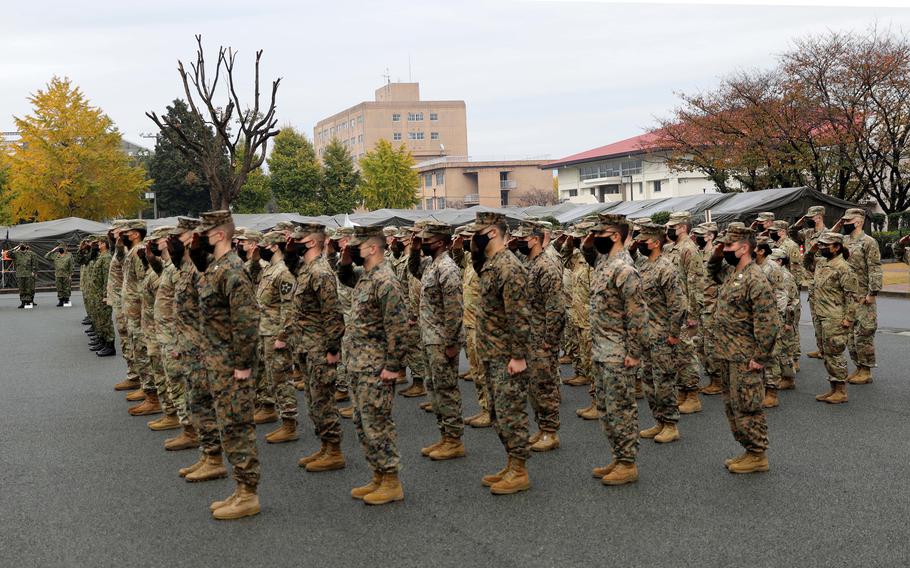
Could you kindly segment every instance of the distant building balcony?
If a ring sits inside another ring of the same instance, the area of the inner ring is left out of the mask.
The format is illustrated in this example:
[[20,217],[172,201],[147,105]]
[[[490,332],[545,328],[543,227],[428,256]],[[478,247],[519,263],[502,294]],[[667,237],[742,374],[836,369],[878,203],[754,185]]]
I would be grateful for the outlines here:
[[466,205],[478,205],[480,201],[478,192],[471,194],[466,194],[463,199],[463,203]]
[[500,186],[502,190],[511,190],[517,188],[517,181],[513,180],[500,180]]

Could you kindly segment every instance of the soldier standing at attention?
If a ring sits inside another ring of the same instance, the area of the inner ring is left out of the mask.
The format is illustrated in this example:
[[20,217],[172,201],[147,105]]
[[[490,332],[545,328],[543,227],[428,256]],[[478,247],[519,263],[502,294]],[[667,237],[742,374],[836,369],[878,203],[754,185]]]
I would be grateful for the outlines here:
[[679,411],[682,414],[701,412],[701,402],[698,395],[698,386],[700,379],[697,352],[698,335],[701,330],[701,318],[704,308],[704,264],[698,248],[689,236],[690,214],[687,210],[672,213],[667,224],[667,238],[673,243],[667,252],[669,259],[680,268],[680,284],[686,299],[686,321],[680,336],[682,347],[677,350],[677,367]]
[[[717,295],[717,284],[713,278],[708,277],[704,278],[704,307],[702,313],[702,329],[699,353],[702,359],[703,367],[710,383],[700,389],[700,393],[708,396],[719,395],[723,392],[715,353],[713,348],[714,334],[713,321]],[[706,273],[708,263],[713,253],[714,243],[718,233],[718,228],[715,222],[706,222],[701,224],[692,231],[695,238],[695,242],[700,251]]]
[[29,243],[22,243],[10,251],[16,273],[16,277],[19,291],[20,301],[19,309],[23,309],[28,305],[33,306],[35,290],[35,283],[37,268],[37,255],[31,250]]
[[260,508],[257,487],[261,476],[253,419],[255,385],[250,376],[255,365],[259,323],[259,315],[251,282],[240,260],[231,248],[234,225],[230,212],[222,210],[203,213],[201,223],[196,229],[191,255],[198,269],[203,270],[198,279],[201,324],[206,340],[204,359],[208,383],[218,418],[223,448],[233,468],[233,476],[237,483],[234,493],[225,500],[213,503],[211,507],[214,519],[233,519],[259,514]]
[[[479,355],[477,343],[477,315],[480,299],[480,290],[479,277],[470,260],[470,245],[475,229],[473,223],[460,228],[456,233],[456,238],[453,243],[452,253],[461,257],[464,268],[462,278],[463,314],[463,325],[465,337],[465,351],[470,366],[468,376],[474,382],[478,404],[480,411],[476,414],[465,419],[465,423],[475,428],[486,428],[492,425],[489,409],[482,362]],[[462,252],[457,252],[460,246]]]
[[[276,337],[276,342],[293,341],[300,365],[305,370],[306,394],[310,417],[321,443],[318,451],[298,461],[298,465],[310,472],[330,471],[345,468],[346,462],[340,448],[342,433],[339,414],[336,404],[336,373],[345,327],[338,291],[338,281],[323,253],[326,237],[324,225],[312,223],[300,226],[292,235],[303,251],[291,307],[291,326],[285,326]],[[292,338],[289,333],[292,328],[295,334]]]
[[876,366],[876,357],[874,343],[874,336],[877,329],[877,314],[876,297],[882,288],[883,280],[880,251],[876,241],[864,232],[865,210],[851,207],[837,224],[842,226],[844,236],[843,245],[849,252],[848,262],[857,278],[859,299],[856,309],[855,324],[848,342],[848,349],[852,360],[856,366],[856,371],[847,377],[850,384],[864,384],[872,382],[871,369]]
[[509,252],[506,245],[507,228],[505,216],[498,213],[482,212],[476,214],[475,229],[471,247],[472,262],[480,278],[480,304],[477,319],[478,348],[483,364],[491,416],[495,430],[508,455],[508,464],[497,473],[483,477],[482,484],[489,487],[493,494],[511,494],[529,489],[530,481],[525,462],[530,456],[527,409],[528,387],[527,357],[530,353],[530,322],[527,271],[515,255]]
[[45,259],[52,259],[55,271],[55,284],[58,297],[58,302],[57,307],[63,307],[64,303],[69,302],[71,293],[71,281],[74,264],[74,260],[72,254],[68,252],[65,243],[60,242],[57,247],[50,251],[45,255]]
[[[352,391],[354,423],[368,463],[374,472],[369,484],[352,489],[351,496],[371,505],[379,505],[402,500],[404,493],[398,476],[400,457],[397,446],[397,434],[392,415],[395,383],[403,370],[402,360],[407,321],[407,315],[399,283],[384,257],[385,241],[380,226],[358,226],[342,253],[337,269],[341,284],[353,288],[350,320],[347,325],[345,339],[349,344],[347,367]],[[355,271],[353,264],[363,269]]]
[[774,357],[765,372],[765,396],[762,404],[765,409],[779,406],[778,391],[784,376],[792,380],[794,373],[789,364],[781,365],[785,362],[783,348],[783,323],[786,318],[786,313],[789,302],[788,295],[783,276],[783,271],[777,263],[770,260],[770,256],[772,251],[770,238],[759,235],[756,239],[756,247],[753,253],[754,260],[768,280],[779,316],[780,325],[778,331],[773,350]]
[[800,299],[799,290],[795,279],[789,269],[789,254],[781,248],[775,248],[769,257],[770,261],[777,263],[780,268],[783,288],[786,293],[786,308],[783,315],[780,334],[781,340],[781,368],[791,370],[789,374],[782,374],[779,390],[791,390],[795,388],[795,371],[793,365],[794,361],[793,357],[799,357],[799,334],[798,330],[800,309]]
[[[860,297],[856,275],[848,263],[849,251],[843,244],[843,237],[840,233],[826,232],[820,235],[816,243],[806,254],[806,268],[814,274],[815,290],[815,308],[820,327],[816,331],[821,337],[822,356],[830,385],[829,391],[816,396],[816,400],[832,404],[848,403],[846,387],[847,377],[847,362],[844,352],[847,348],[856,322],[856,312]],[[816,254],[821,255],[826,261],[817,263]]]
[[[340,251],[344,249],[353,233],[353,227],[338,227],[329,237],[325,247],[325,257],[331,268],[336,269],[340,256]],[[336,400],[345,398],[345,393],[349,399],[350,384],[348,377],[346,364],[349,344],[348,335],[342,337],[341,358],[336,367]],[[339,280],[336,287],[338,292],[338,299],[344,318],[346,327],[350,319],[352,300],[352,288],[342,285]],[[339,409],[339,415],[343,418],[352,419],[354,409],[352,404]],[[340,392],[341,396],[337,396]]]
[[96,307],[97,317],[94,323],[97,336],[102,347],[95,352],[98,357],[106,357],[115,355],[116,351],[114,347],[114,331],[111,306],[106,301],[104,295],[107,288],[107,282],[111,258],[107,238],[102,234],[97,240],[99,249],[95,270],[91,273],[92,287],[100,292]]
[[[770,238],[776,243],[774,246],[784,251],[788,259],[786,265],[787,269],[794,279],[797,289],[797,300],[799,296],[799,289],[805,279],[804,275],[803,256],[798,244],[788,236],[789,224],[783,220],[775,220],[769,232]],[[800,371],[799,361],[801,352],[798,326],[795,330],[796,342],[787,342],[790,349],[789,357],[794,374]],[[801,314],[801,307],[798,301],[795,307],[795,319],[798,325]],[[782,390],[789,390],[785,388],[792,383],[785,381]]]
[[530,401],[539,430],[530,438],[531,450],[541,452],[557,449],[560,443],[557,432],[559,428],[560,383],[558,363],[559,348],[566,317],[566,309],[562,287],[563,279],[563,267],[560,259],[545,250],[545,236],[547,229],[541,221],[523,221],[518,230],[512,235],[517,241],[517,248],[528,260],[528,302],[531,330],[531,340],[528,359],[529,393]]
[[592,267],[590,313],[593,348],[592,356],[598,409],[603,427],[611,446],[613,460],[608,466],[595,468],[592,473],[606,485],[619,485],[636,482],[638,478],[636,460],[639,444],[639,425],[635,391],[635,384],[644,346],[647,338],[648,312],[642,295],[641,278],[631,263],[623,245],[628,235],[629,227],[624,216],[613,214],[599,214],[598,220],[582,243],[582,251],[586,260]]
[[[427,366],[421,340],[421,333],[419,327],[419,306],[420,280],[414,277],[407,268],[407,261],[402,264],[398,276],[403,287],[403,293],[408,311],[408,325],[409,332],[406,339],[408,352],[406,362],[411,374],[411,385],[399,392],[400,396],[411,398],[426,396],[425,378],[427,374]],[[426,224],[426,220],[418,220],[415,225],[407,229],[409,236],[404,244],[409,247],[411,240],[422,228]]]
[[642,226],[638,241],[639,255],[646,260],[639,265],[643,292],[649,311],[648,328],[650,339],[650,350],[644,351],[642,372],[647,400],[656,424],[652,427],[640,432],[641,438],[652,439],[659,443],[667,443],[680,439],[678,428],[679,413],[676,401],[676,374],[674,364],[675,354],[685,317],[684,305],[685,298],[679,285],[679,270],[661,253],[665,242],[665,232],[661,226],[650,224]]
[[108,305],[112,307],[114,324],[120,339],[121,353],[127,365],[127,374],[125,379],[114,385],[114,391],[127,391],[140,392],[141,384],[134,367],[130,346],[127,324],[127,319],[123,309],[122,295],[124,274],[124,262],[126,254],[125,248],[121,241],[120,236],[126,221],[121,219],[113,222],[107,234],[108,247],[112,255],[107,281],[106,296]]
[[819,237],[822,233],[827,231],[824,218],[826,211],[824,206],[811,206],[806,214],[790,227],[790,234],[797,243],[803,246],[804,256],[801,264],[806,270],[802,275],[805,279],[802,284],[808,285],[808,302],[815,331],[817,350],[806,354],[811,358],[822,358],[821,347],[820,322],[816,316],[814,286],[814,269],[821,266],[825,260],[817,260],[811,263],[812,269],[807,268],[811,264],[806,261],[805,254],[816,244]]
[[133,394],[128,395],[127,400],[135,400],[140,396],[141,403],[128,409],[131,415],[145,415],[160,412],[160,402],[149,368],[150,364],[147,346],[141,329],[142,311],[142,283],[146,275],[146,267],[139,254],[142,241],[145,237],[147,228],[144,221],[135,219],[126,222],[120,235],[120,242],[124,248],[122,298],[123,310],[126,317],[131,356],[133,360],[133,369],[140,381],[140,390]]
[[731,473],[749,473],[767,471],[769,467],[766,451],[768,447],[767,423],[762,403],[764,396],[764,373],[774,357],[773,350],[779,326],[779,321],[771,287],[761,269],[753,262],[752,253],[755,247],[754,231],[741,225],[729,226],[724,237],[719,240],[708,269],[719,285],[714,324],[717,330],[714,347],[720,362],[725,410],[733,436],[747,451],[740,456],[726,460],[725,465]]
[[421,454],[435,460],[454,459],[465,456],[465,449],[462,439],[464,428],[462,413],[462,399],[458,383],[458,364],[463,334],[463,304],[461,276],[458,267],[448,253],[453,229],[447,224],[430,222],[412,239],[408,263],[409,272],[422,282],[418,309],[421,338],[431,384],[432,409],[436,415],[440,441],[421,449]]

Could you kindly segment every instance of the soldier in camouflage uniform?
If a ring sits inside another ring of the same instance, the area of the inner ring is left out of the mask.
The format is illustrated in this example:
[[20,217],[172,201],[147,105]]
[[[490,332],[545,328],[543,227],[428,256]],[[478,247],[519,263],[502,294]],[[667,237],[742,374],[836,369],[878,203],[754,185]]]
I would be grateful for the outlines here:
[[517,250],[527,258],[528,274],[528,305],[530,317],[531,337],[528,361],[529,387],[529,397],[539,431],[530,438],[531,450],[541,452],[558,448],[560,443],[558,435],[559,423],[560,387],[558,357],[559,345],[566,319],[566,310],[562,285],[563,268],[561,260],[546,252],[548,226],[539,221],[523,221],[512,236],[517,240]]
[[478,349],[483,362],[487,393],[493,425],[508,456],[507,466],[497,473],[483,477],[482,484],[488,486],[493,494],[511,494],[529,489],[531,485],[525,462],[530,457],[527,409],[529,374],[527,368],[527,358],[530,354],[530,322],[527,271],[518,259],[508,251],[506,244],[507,228],[504,214],[477,212],[471,248],[474,267],[480,278],[480,307],[477,318],[478,336]]
[[838,224],[843,226],[843,245],[849,252],[848,262],[857,278],[860,298],[857,306],[855,323],[848,345],[850,356],[856,367],[856,371],[848,376],[848,381],[852,384],[865,384],[873,381],[871,369],[876,366],[874,336],[877,329],[877,314],[876,297],[882,288],[883,280],[880,251],[876,241],[864,232],[865,210],[858,208],[849,208]]
[[642,293],[641,279],[623,245],[628,235],[629,227],[624,216],[612,214],[599,214],[597,223],[583,242],[582,251],[586,260],[593,268],[591,279],[590,315],[593,345],[592,356],[598,408],[604,430],[611,446],[613,461],[605,467],[594,468],[593,474],[606,485],[619,485],[635,482],[638,478],[636,460],[639,444],[639,428],[637,406],[635,398],[635,384],[644,346],[647,342],[648,311]]
[[648,330],[650,339],[650,350],[644,351],[642,370],[645,392],[651,412],[655,420],[655,425],[640,432],[641,437],[660,443],[672,442],[680,438],[678,427],[679,413],[676,401],[676,373],[674,365],[676,348],[685,317],[685,298],[679,285],[679,272],[677,267],[662,254],[665,243],[665,232],[662,226],[652,224],[641,226],[641,232],[638,238],[639,257],[647,259],[639,265],[642,282],[642,288],[649,310]]
[[[305,372],[306,391],[310,417],[321,443],[319,450],[299,460],[298,465],[310,472],[332,471],[345,468],[346,462],[340,448],[342,433],[339,413],[336,407],[336,368],[341,356],[341,348],[344,331],[344,317],[339,299],[337,277],[323,254],[326,237],[324,225],[311,223],[300,226],[292,236],[300,245],[304,251],[296,282],[296,290],[291,307],[291,315],[296,335],[293,339],[296,344],[297,358]],[[280,332],[277,339],[284,340],[286,334]]]
[[699,372],[698,349],[699,337],[702,327],[701,317],[704,310],[704,266],[701,254],[689,235],[691,215],[687,210],[671,213],[667,226],[667,237],[672,243],[666,252],[668,258],[678,266],[680,271],[680,284],[686,299],[686,321],[680,336],[682,345],[677,351],[677,369],[679,410],[682,415],[701,411],[701,403],[698,396]]
[[453,229],[448,224],[430,222],[411,240],[408,264],[409,273],[421,281],[418,310],[419,316],[419,328],[431,385],[432,408],[436,416],[440,437],[439,441],[421,449],[421,454],[434,460],[446,460],[465,456],[465,449],[462,439],[464,428],[462,413],[462,399],[458,383],[458,364],[463,336],[463,312],[462,281],[458,267],[448,253]]
[[798,357],[800,352],[799,339],[800,296],[796,280],[789,269],[789,254],[784,249],[774,248],[769,259],[778,264],[781,270],[783,288],[786,293],[786,308],[783,314],[780,333],[781,351],[780,359],[782,369],[789,369],[789,373],[784,373],[780,382],[779,390],[791,390],[795,388],[795,380],[794,357]]
[[[832,404],[848,403],[846,386],[847,376],[847,362],[844,352],[847,348],[856,320],[856,310],[861,297],[855,272],[851,268],[847,260],[849,252],[843,244],[843,234],[826,231],[819,236],[816,243],[805,254],[806,269],[814,275],[815,314],[819,321],[819,328],[815,331],[820,334],[822,355],[830,385],[829,391],[816,396],[816,400]],[[825,261],[819,262],[816,255],[821,255]]]
[[118,391],[137,391],[141,385],[132,363],[133,359],[129,349],[130,345],[127,327],[127,320],[123,310],[122,297],[124,260],[126,255],[125,248],[120,239],[121,231],[127,221],[121,219],[113,222],[107,233],[108,246],[112,255],[109,270],[105,295],[107,304],[112,308],[114,325],[120,340],[121,354],[127,364],[127,374],[125,379],[114,385],[114,389]]
[[30,248],[29,243],[23,243],[12,249],[9,253],[13,261],[19,291],[20,301],[19,309],[23,309],[28,305],[32,305],[34,301],[35,287],[35,281],[37,269],[38,257]]
[[233,467],[233,476],[237,483],[234,493],[225,500],[213,503],[211,507],[214,519],[233,519],[259,514],[260,506],[257,492],[260,476],[260,469],[253,418],[255,383],[251,375],[255,366],[259,324],[259,315],[252,284],[239,258],[230,248],[234,226],[230,211],[213,211],[202,214],[202,223],[194,230],[195,236],[190,252],[191,258],[201,272],[197,280],[202,330],[205,337],[205,350],[203,357],[208,382],[217,415],[223,449]]
[[[412,275],[408,270],[406,264],[401,267],[402,271],[398,275],[403,287],[403,291],[408,311],[408,320],[409,332],[406,339],[406,346],[407,350],[406,362],[411,374],[411,385],[398,393],[402,396],[411,398],[421,397],[427,394],[424,380],[427,375],[427,366],[426,357],[421,344],[421,333],[419,325],[420,280]],[[419,220],[409,229],[411,237],[421,231],[427,220]],[[410,246],[411,239],[407,239],[406,246]]]
[[465,338],[465,350],[469,365],[468,378],[474,382],[477,400],[480,410],[477,414],[464,419],[464,423],[475,428],[486,428],[492,425],[486,393],[482,362],[480,358],[477,346],[477,314],[479,303],[480,287],[479,278],[470,260],[470,245],[471,239],[474,233],[474,225],[470,224],[456,230],[456,237],[453,243],[452,250],[453,257],[460,257],[463,268],[462,281],[463,313],[463,326]]
[[[786,263],[788,272],[793,276],[798,292],[805,279],[805,271],[803,265],[803,255],[799,245],[789,237],[789,224],[783,220],[775,220],[769,232],[769,236],[776,243],[774,246],[784,251],[788,259]],[[799,361],[801,353],[800,347],[798,326],[795,330],[796,342],[787,344],[793,352],[788,353],[794,373],[799,371]],[[798,325],[801,313],[801,306],[797,303],[795,316]],[[785,380],[783,390],[789,383]]]
[[100,292],[94,284],[93,276],[99,253],[98,236],[93,235],[87,238],[86,243],[88,254],[81,259],[83,266],[80,275],[80,280],[86,312],[91,323],[88,333],[90,338],[89,349],[97,352],[102,346],[102,342],[98,334],[99,319],[98,314],[98,304],[101,298]]
[[[407,248],[410,244],[413,233],[410,228],[399,228],[389,237],[390,227],[385,227],[382,232],[386,237],[386,241],[389,248],[386,252],[386,257],[402,288],[403,297],[408,301],[409,293],[412,279],[408,269],[408,259]],[[419,363],[424,359],[416,361],[418,371],[412,370],[412,375],[423,376]],[[407,384],[407,379],[404,373],[398,380],[396,384]],[[419,331],[417,331],[417,345],[419,349]],[[406,363],[411,360],[411,355],[406,359]],[[415,331],[411,329],[411,335],[414,335]],[[409,340],[414,338],[409,336]]]
[[767,369],[765,375],[765,396],[762,404],[764,408],[773,408],[779,405],[778,391],[784,378],[792,380],[795,375],[783,348],[783,326],[789,304],[789,294],[784,280],[783,271],[777,263],[770,260],[772,241],[767,237],[759,235],[756,239],[756,248],[753,254],[755,262],[766,277],[771,288],[781,325],[773,349],[774,359]]
[[111,259],[107,239],[103,236],[97,236],[98,253],[93,270],[87,276],[91,281],[91,289],[98,290],[95,305],[96,316],[93,322],[101,348],[96,351],[96,355],[100,357],[106,357],[115,355],[114,342],[114,331],[111,307],[105,301],[103,296],[106,289],[107,281]]
[[808,302],[815,332],[816,342],[818,349],[806,355],[811,358],[822,358],[821,351],[822,343],[820,327],[820,321],[815,312],[814,274],[813,270],[824,263],[824,259],[812,262],[813,269],[809,271],[806,256],[811,248],[816,245],[820,235],[827,230],[824,219],[826,211],[824,206],[811,206],[806,214],[790,227],[790,234],[794,241],[803,247],[805,252],[800,265],[805,269],[802,274],[804,278],[802,284],[808,286]]
[[[714,331],[713,324],[718,285],[713,278],[705,277],[704,282],[704,307],[702,313],[702,333],[700,334],[699,353],[709,384],[700,388],[699,393],[710,396],[722,394],[719,366],[713,347],[713,337]],[[718,231],[717,223],[712,222],[705,222],[694,228],[692,232],[695,238],[695,244],[699,248],[705,270],[713,252]]]
[[[336,269],[341,250],[346,246],[353,233],[353,227],[340,227],[330,235],[325,248],[325,257],[333,271]],[[341,358],[336,367],[336,401],[342,401],[349,398],[350,386],[346,365],[349,342],[347,336],[343,336],[341,347]],[[340,284],[336,275],[336,286],[338,294],[338,300],[344,318],[345,326],[349,324],[352,304],[352,288]],[[339,409],[339,413],[342,418],[352,419],[354,410],[353,404]]]
[[739,224],[731,224],[715,250],[709,265],[709,272],[719,285],[714,324],[716,331],[713,346],[720,361],[725,411],[733,436],[747,450],[741,456],[726,460],[725,465],[731,473],[747,473],[767,471],[769,467],[766,451],[768,447],[767,424],[762,402],[764,398],[764,372],[773,361],[773,348],[780,324],[772,291],[767,279],[751,258],[755,246],[754,231]]
[[74,259],[72,254],[68,252],[65,243],[59,242],[57,247],[48,252],[44,258],[52,260],[54,265],[55,279],[55,285],[58,297],[58,302],[57,307],[63,307],[64,303],[69,302],[71,293],[71,284],[72,274],[74,267]]
[[384,258],[385,241],[380,227],[362,227],[358,226],[343,251],[337,267],[338,276],[342,285],[353,288],[351,314],[344,337],[349,341],[349,359],[347,363],[354,409],[354,423],[368,463],[373,472],[372,480],[366,485],[352,489],[351,496],[371,505],[380,505],[404,499],[404,493],[398,476],[400,458],[397,446],[397,434],[392,415],[395,382],[403,371],[402,358],[404,338],[407,332],[406,308],[398,281]]
[[597,408],[595,387],[591,379],[593,377],[592,346],[590,315],[590,299],[592,268],[585,259],[580,249],[581,241],[596,223],[592,221],[583,221],[572,228],[564,246],[564,253],[567,257],[566,266],[572,273],[571,308],[568,318],[575,323],[577,350],[574,360],[576,376],[564,382],[570,386],[589,384],[590,406],[576,410],[576,415],[586,420],[598,420],[600,416]]

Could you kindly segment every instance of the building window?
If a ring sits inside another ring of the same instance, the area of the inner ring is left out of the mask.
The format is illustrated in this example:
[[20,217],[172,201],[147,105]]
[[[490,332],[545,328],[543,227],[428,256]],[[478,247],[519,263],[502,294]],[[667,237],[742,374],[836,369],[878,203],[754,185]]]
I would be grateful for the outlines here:
[[432,112],[430,113],[429,114],[429,120],[432,121],[437,121],[438,119],[438,113]]
[[357,118],[357,122],[358,124],[362,124],[363,122],[363,115],[359,115]]
[[500,192],[501,196],[501,206],[503,207],[508,206],[509,202],[509,191],[505,190],[501,190]]
[[446,206],[446,202],[445,197],[438,197],[437,200],[437,205],[439,209],[444,209]]
[[351,119],[350,124],[351,129],[353,129],[355,125],[355,120],[353,119]]
[[365,135],[362,134],[358,135],[358,141],[359,143],[363,143],[364,137],[364,136]]
[[432,181],[433,177],[432,173],[426,173],[424,177],[424,183],[425,187],[431,187],[432,185]]
[[571,197],[576,197],[577,195],[577,189],[571,189],[569,190],[568,191],[568,196]]
[[426,201],[426,208],[427,210],[431,210],[435,209],[434,204],[434,198],[427,198]]
[[419,121],[423,121],[423,113],[421,112],[418,112],[414,113],[408,113],[408,121],[410,122]]
[[402,135],[400,132],[396,132],[394,133],[393,134],[393,140],[398,141],[402,140]]
[[411,140],[424,140],[424,133],[422,132],[409,132],[408,135],[408,139]]
[[436,185],[443,185],[444,183],[444,172],[441,172],[441,171],[436,173]]
[[438,140],[439,138],[439,133],[437,132],[431,132],[431,140]]
[[656,180],[652,182],[653,184],[653,192],[656,193],[661,192],[661,180]]
[[393,113],[392,116],[392,121],[395,122],[400,122],[401,116],[399,113]]

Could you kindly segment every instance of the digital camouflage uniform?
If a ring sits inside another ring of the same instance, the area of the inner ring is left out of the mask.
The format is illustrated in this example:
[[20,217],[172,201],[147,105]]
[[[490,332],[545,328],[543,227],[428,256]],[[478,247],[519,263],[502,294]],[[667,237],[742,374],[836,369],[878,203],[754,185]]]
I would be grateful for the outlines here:
[[480,298],[480,284],[479,277],[469,259],[465,264],[462,280],[463,304],[463,322],[465,337],[465,350],[473,376],[479,407],[485,411],[489,411],[489,403],[486,396],[485,381],[483,373],[483,366],[478,349],[477,340],[477,315]]
[[35,291],[35,276],[37,272],[38,264],[38,257],[32,250],[18,250],[9,252],[13,260],[19,292],[20,300],[22,303],[29,304],[33,303]]
[[147,381],[153,385],[159,399],[163,412],[167,415],[176,415],[176,409],[169,395],[167,382],[162,361],[155,316],[155,301],[161,277],[150,266],[146,266],[146,272],[141,284],[141,294],[140,298],[141,310],[140,329],[147,353],[148,359],[148,364],[145,368],[148,375]]
[[178,326],[175,299],[175,285],[180,273],[170,260],[164,262],[154,302],[154,314],[156,337],[161,363],[164,374],[165,388],[170,409],[176,414],[181,425],[186,426],[191,425],[185,397],[187,375],[186,362],[180,359],[177,343]]
[[[856,318],[856,310],[860,298],[857,277],[847,261],[840,255],[823,262],[817,262],[815,255],[808,254],[806,258],[806,268],[814,274],[815,311],[819,324],[816,334],[820,337],[821,351],[829,382],[842,383],[847,380],[847,361],[844,353],[848,346]],[[842,324],[843,320],[849,322],[852,326],[846,329]]]
[[145,275],[146,269],[138,255],[138,250],[142,243],[137,243],[126,252],[123,264],[123,281],[121,297],[123,314],[126,320],[129,349],[133,371],[140,382],[142,390],[149,392],[155,390],[154,384],[149,382],[151,375],[149,369],[149,357],[148,352],[141,328],[142,304],[142,293],[141,286]]
[[571,308],[569,312],[569,320],[575,329],[574,333],[576,352],[573,358],[576,374],[589,378],[593,377],[591,354],[592,354],[592,346],[590,316],[590,297],[592,268],[585,260],[581,252],[576,249],[569,260],[569,270],[572,274],[571,303]]
[[51,259],[54,265],[55,283],[58,299],[62,301],[69,301],[71,294],[71,286],[72,274],[74,267],[74,258],[72,254],[68,252],[58,253],[55,249],[48,252],[45,256],[46,259]]
[[[253,371],[256,387],[256,407],[267,406],[271,407],[276,405],[275,385],[271,381],[271,375],[266,368],[266,354],[262,336],[260,336],[257,348],[256,366]],[[267,263],[258,259],[250,259],[245,261],[241,260],[243,268],[250,280],[255,294],[263,276]]]
[[[222,447],[233,468],[233,477],[239,483],[257,487],[260,477],[260,467],[253,421],[255,388],[254,377],[241,381],[234,378],[234,370],[255,369],[256,364],[259,323],[259,315],[252,284],[236,252],[230,251],[211,262],[203,274],[196,273],[202,331],[205,338],[205,349],[203,357],[207,379],[218,421]],[[201,233],[217,226],[231,218],[226,211],[208,215],[211,220],[206,225],[207,215],[203,214],[203,223],[195,231]]]
[[[443,251],[436,258],[424,257],[424,263],[416,252],[409,254],[409,271],[416,277],[420,277],[421,287],[418,306],[419,327],[428,373],[432,387],[431,399],[439,430],[443,437],[460,439],[463,434],[462,399],[458,383],[458,353],[451,359],[445,353],[446,348],[454,346],[460,347],[462,343],[463,305],[461,276],[457,265],[447,252]],[[436,231],[447,239],[452,235],[448,226],[434,229],[435,225],[428,225],[426,231]],[[420,233],[427,239],[431,233]]]
[[697,327],[693,328],[685,327],[681,330],[680,344],[676,350],[677,384],[680,392],[697,391],[700,380],[698,354],[699,335],[702,330],[701,316],[704,310],[704,270],[703,257],[697,247],[688,236],[681,236],[665,252],[669,260],[680,269],[680,285],[685,297],[686,320],[695,320]]
[[94,329],[97,320],[96,301],[98,297],[98,293],[92,280],[92,272],[98,256],[98,252],[97,243],[93,242],[86,253],[82,258],[82,267],[80,273],[80,284],[83,294],[84,307]]
[[[259,330],[261,353],[263,359],[262,370],[265,376],[262,380],[256,381],[261,385],[266,385],[273,398],[258,393],[260,404],[273,400],[281,418],[297,420],[298,410],[296,390],[291,379],[293,368],[293,347],[289,345],[281,349],[276,349],[274,344],[280,332],[291,326],[294,296],[297,281],[280,257],[272,257],[270,263],[262,272],[256,291],[256,297],[260,311]],[[281,339],[281,341],[293,343],[294,339]]]
[[[803,284],[807,286],[808,290],[808,302],[815,332],[816,342],[819,352],[822,348],[822,344],[820,332],[820,322],[816,314],[815,305],[814,280],[814,270],[823,265],[825,261],[823,258],[815,259],[812,263],[808,262],[807,257],[812,246],[816,244],[821,234],[827,230],[823,227],[801,229],[794,227],[790,227],[790,236],[799,244],[803,246],[804,253],[802,258],[798,265],[802,267]],[[808,268],[811,264],[812,268]]]
[[[799,337],[800,299],[799,290],[795,279],[790,271],[785,266],[780,266],[783,288],[786,293],[786,307],[783,313],[780,332],[782,377],[792,379],[796,377],[793,371],[793,362],[799,358],[800,352]],[[787,252],[780,249],[773,249],[771,260],[775,259],[775,254],[779,254],[784,258],[788,258]]]
[[[289,339],[294,342],[298,358],[305,371],[307,387],[306,391],[309,413],[317,435],[323,443],[336,444],[341,442],[342,432],[339,414],[334,402],[334,393],[336,389],[336,366],[327,363],[326,353],[340,353],[345,332],[344,316],[341,304],[337,277],[324,257],[320,257],[308,263],[301,259],[291,309],[291,314],[297,336]],[[277,335],[283,341],[288,332],[286,328]]]
[[[782,269],[777,263],[766,258],[759,267],[767,279],[770,286],[780,322],[785,320],[788,303],[788,294],[783,280]],[[765,389],[779,389],[782,376],[785,372],[780,359],[784,355],[782,343],[783,324],[781,323],[772,351],[773,357],[772,361],[765,370]],[[789,379],[790,373],[786,372]]]
[[[336,390],[343,392],[348,392],[350,388],[350,383],[348,379],[346,362],[349,343],[347,336],[342,337],[341,352],[341,358],[339,362],[336,366]],[[350,317],[352,301],[352,288],[341,284],[336,272],[336,287],[338,295],[338,302],[341,309],[346,327],[350,321]],[[337,265],[339,257],[339,253],[327,253],[325,257],[333,271],[337,269]],[[337,239],[339,235],[337,231],[335,235]]]
[[139,377],[135,370],[127,326],[127,319],[123,307],[122,294],[123,288],[125,249],[120,243],[114,243],[116,247],[113,251],[108,273],[106,294],[107,302],[112,307],[114,324],[120,339],[121,353],[127,364],[127,381],[139,382]]
[[[877,310],[876,297],[883,284],[883,277],[880,252],[877,242],[872,237],[861,231],[857,236],[847,235],[843,237],[843,245],[850,253],[848,263],[857,278],[859,302],[856,307],[856,317],[854,326],[848,342],[850,357],[857,366],[876,367],[874,336],[877,329]],[[865,296],[871,296],[871,301],[867,304],[862,301]]]
[[421,331],[419,327],[419,312],[421,285],[420,279],[413,276],[407,268],[407,261],[403,267],[404,279],[404,296],[406,303],[409,327],[409,332],[406,338],[408,351],[406,362],[411,374],[412,381],[423,382],[428,374],[426,356],[422,346],[421,337]]
[[96,334],[105,344],[114,343],[114,332],[111,307],[102,300],[107,281],[111,259],[110,253],[106,251],[99,254],[93,263],[93,267],[87,274],[87,279],[91,282],[90,286],[96,296],[93,300],[95,315],[92,319]]
[[[367,462],[374,472],[384,474],[397,473],[400,467],[400,456],[397,446],[397,434],[392,414],[395,384],[386,384],[379,375],[383,369],[393,372],[402,372],[402,356],[407,327],[407,311],[399,283],[387,262],[383,261],[369,270],[356,270],[350,265],[338,264],[338,276],[343,285],[353,289],[350,319],[346,327],[345,337],[349,342],[349,360],[347,364],[354,410],[353,419]],[[356,246],[358,235],[368,236],[377,227],[356,227],[351,244]],[[377,231],[375,236],[380,236],[382,231]]]

